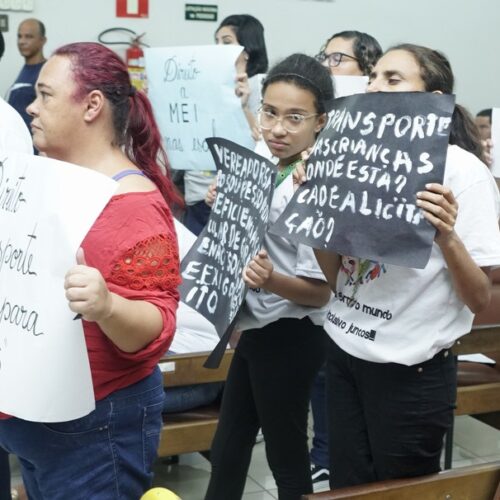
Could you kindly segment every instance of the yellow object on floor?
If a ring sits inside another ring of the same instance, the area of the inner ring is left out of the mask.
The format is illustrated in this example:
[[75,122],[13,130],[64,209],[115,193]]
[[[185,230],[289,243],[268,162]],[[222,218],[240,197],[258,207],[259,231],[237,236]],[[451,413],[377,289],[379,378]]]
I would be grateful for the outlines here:
[[169,490],[161,487],[157,487],[151,489],[144,493],[140,500],[182,500],[176,494]]

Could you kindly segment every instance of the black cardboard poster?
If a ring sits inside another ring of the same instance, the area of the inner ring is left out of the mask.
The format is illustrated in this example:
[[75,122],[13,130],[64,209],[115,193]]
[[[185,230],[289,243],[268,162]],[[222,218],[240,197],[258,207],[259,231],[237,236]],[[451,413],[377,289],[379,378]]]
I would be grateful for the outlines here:
[[208,223],[181,263],[182,284],[179,288],[182,301],[200,313],[214,325],[219,335],[223,335],[235,317],[245,297],[246,288],[242,278],[242,270],[260,249],[267,226],[276,173],[276,167],[269,161],[257,154],[228,140],[220,138],[209,138],[207,142],[217,166],[218,173],[217,194]]
[[307,182],[300,187],[278,221],[270,228],[270,232],[319,249],[329,250],[342,254],[411,268],[424,268],[430,256],[435,229],[423,216],[416,204],[416,193],[424,189],[428,182],[442,183],[455,96],[418,92],[362,94],[336,99],[328,116],[328,123],[319,135],[306,167]]

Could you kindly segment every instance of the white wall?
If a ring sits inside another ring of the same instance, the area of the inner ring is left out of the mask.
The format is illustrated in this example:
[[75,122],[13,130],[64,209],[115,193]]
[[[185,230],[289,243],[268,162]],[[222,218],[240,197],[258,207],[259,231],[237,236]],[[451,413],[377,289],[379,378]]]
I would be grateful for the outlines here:
[[[332,3],[302,0],[211,0],[205,3],[219,5],[219,20],[232,13],[249,13],[259,18],[265,26],[267,43],[271,62],[298,50],[314,55],[326,38],[335,32],[347,29],[355,29],[370,33],[379,40],[383,48],[402,42],[413,42],[441,50],[450,58],[456,77],[456,91],[459,101],[475,112],[484,107],[500,106],[500,61],[497,51],[500,46],[500,2],[496,0],[370,0],[336,0]],[[145,41],[154,46],[201,44],[212,43],[216,22],[184,21],[184,6],[187,0],[149,0],[150,10],[149,19],[127,19],[115,17],[115,2],[111,0],[35,0],[35,10],[31,13],[9,12],[10,31],[4,34],[7,46],[6,53],[0,64],[0,95],[4,95],[20,69],[23,61],[16,48],[16,34],[18,22],[27,17],[37,17],[46,24],[48,37],[47,54],[59,45],[73,41],[96,40],[99,32],[110,27],[120,26],[130,28],[140,33],[147,32]]]

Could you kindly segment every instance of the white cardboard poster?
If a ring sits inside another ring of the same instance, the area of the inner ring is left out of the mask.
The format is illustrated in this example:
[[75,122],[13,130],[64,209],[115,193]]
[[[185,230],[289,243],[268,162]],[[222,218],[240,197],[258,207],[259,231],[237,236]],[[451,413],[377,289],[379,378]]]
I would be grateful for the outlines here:
[[64,290],[64,278],[67,271],[76,264],[76,252],[88,231],[115,191],[117,183],[108,177],[85,168],[46,158],[0,150],[0,411],[29,421],[50,422],[65,421],[82,417],[94,409],[95,403],[87,353],[81,321],[73,321],[75,314],[69,309]]
[[0,96],[0,150],[10,150],[28,154],[33,153],[33,145],[31,135],[24,121],[18,112],[4,100]]
[[205,46],[171,47],[146,49],[145,55],[148,83],[148,92],[164,142],[172,168],[192,170],[215,170],[215,164],[209,150],[205,139],[209,137],[222,137],[248,148],[253,148],[254,144],[249,126],[241,107],[241,101],[235,94],[235,79],[236,75],[235,62],[243,47],[232,45],[221,46],[211,45]]
[[332,75],[333,80],[335,92],[335,98],[339,98],[356,94],[362,94],[366,93],[366,89],[368,84],[368,76],[336,75]]

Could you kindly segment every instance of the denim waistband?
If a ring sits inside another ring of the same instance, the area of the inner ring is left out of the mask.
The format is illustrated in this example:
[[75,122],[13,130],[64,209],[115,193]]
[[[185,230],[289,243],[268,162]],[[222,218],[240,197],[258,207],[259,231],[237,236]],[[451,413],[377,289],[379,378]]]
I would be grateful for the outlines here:
[[136,383],[114,392],[102,400],[98,401],[97,404],[108,402],[113,402],[113,405],[118,409],[129,405],[132,401],[139,402],[143,399],[147,399],[151,397],[151,392],[158,391],[158,395],[163,395],[163,384],[161,370],[156,366],[152,373]]

